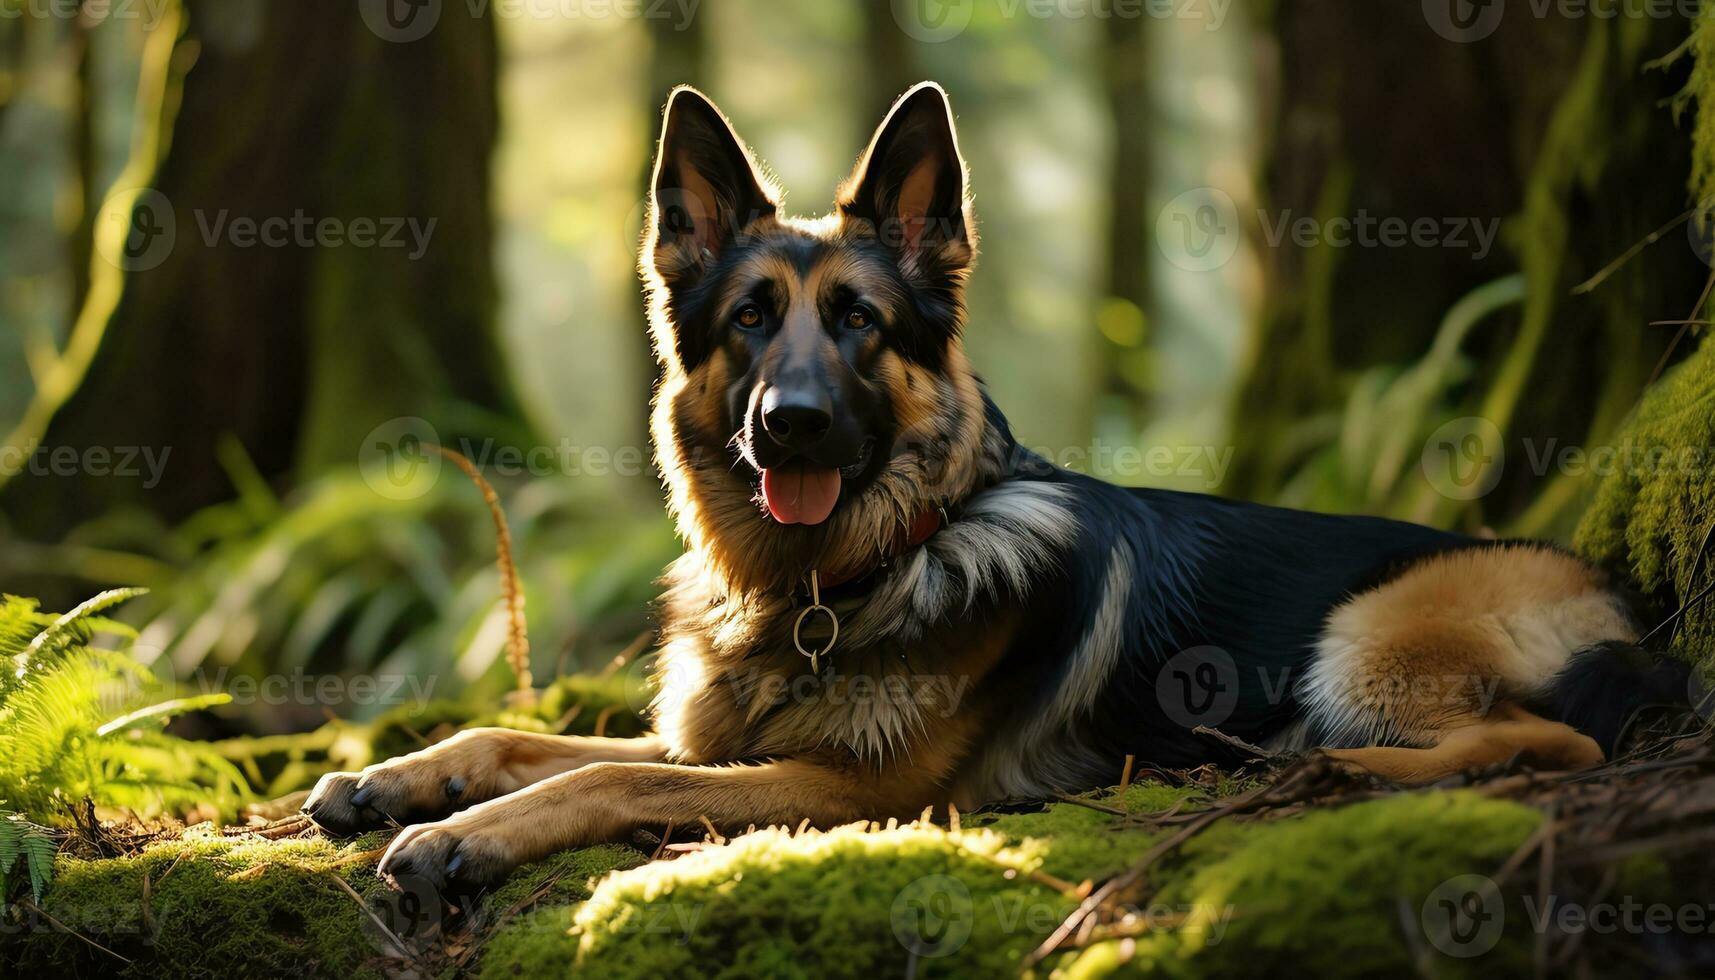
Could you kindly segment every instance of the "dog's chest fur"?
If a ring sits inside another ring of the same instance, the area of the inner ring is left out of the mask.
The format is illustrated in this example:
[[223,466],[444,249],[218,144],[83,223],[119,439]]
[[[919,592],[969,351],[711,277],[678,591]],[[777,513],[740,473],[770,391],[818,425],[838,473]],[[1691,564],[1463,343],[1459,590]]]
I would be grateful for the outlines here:
[[[1062,487],[1047,483],[1006,482],[973,497],[955,522],[897,561],[860,598],[828,600],[840,618],[840,640],[817,675],[792,643],[792,626],[806,601],[793,596],[722,593],[693,551],[669,571],[655,719],[657,729],[684,761],[750,759],[821,752],[878,765],[897,758],[940,759],[949,768],[962,758],[985,714],[989,673],[1005,654],[1016,629],[1016,600],[1077,532]],[[825,639],[807,624],[806,641]]]

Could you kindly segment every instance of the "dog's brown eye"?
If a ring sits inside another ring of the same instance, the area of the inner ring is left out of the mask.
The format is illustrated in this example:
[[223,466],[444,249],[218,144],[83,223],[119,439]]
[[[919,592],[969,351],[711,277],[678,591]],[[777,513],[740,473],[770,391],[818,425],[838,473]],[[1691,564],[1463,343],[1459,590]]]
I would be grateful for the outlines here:
[[753,305],[746,305],[739,310],[735,319],[739,326],[748,329],[758,327],[762,321],[762,315],[759,309]]
[[851,308],[846,317],[846,326],[855,330],[861,330],[870,326],[872,322],[871,314],[866,308],[858,306]]

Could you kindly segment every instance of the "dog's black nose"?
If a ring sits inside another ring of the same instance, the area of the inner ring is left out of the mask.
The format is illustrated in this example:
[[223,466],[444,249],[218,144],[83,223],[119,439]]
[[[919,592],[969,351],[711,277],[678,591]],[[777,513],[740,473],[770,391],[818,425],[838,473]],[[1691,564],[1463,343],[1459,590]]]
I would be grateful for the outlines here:
[[764,393],[761,406],[763,427],[772,440],[785,448],[800,451],[816,447],[827,435],[832,425],[832,408],[830,394],[820,386],[785,387],[772,385]]

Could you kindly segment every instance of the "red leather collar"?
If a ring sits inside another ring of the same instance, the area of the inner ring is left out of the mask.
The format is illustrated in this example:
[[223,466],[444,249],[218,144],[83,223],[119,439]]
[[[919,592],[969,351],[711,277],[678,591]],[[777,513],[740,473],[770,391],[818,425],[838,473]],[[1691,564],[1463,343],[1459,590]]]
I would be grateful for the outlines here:
[[820,574],[820,588],[833,589],[860,579],[890,561],[921,545],[943,528],[946,522],[945,509],[938,507],[929,507],[920,512],[909,526],[901,528],[891,545],[878,561],[857,567]]

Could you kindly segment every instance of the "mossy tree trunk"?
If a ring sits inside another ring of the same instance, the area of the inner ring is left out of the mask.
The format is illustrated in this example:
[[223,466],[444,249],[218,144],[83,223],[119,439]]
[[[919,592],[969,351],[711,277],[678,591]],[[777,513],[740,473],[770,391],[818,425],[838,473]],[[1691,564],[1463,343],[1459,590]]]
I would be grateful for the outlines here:
[[4,487],[4,511],[17,534],[54,541],[79,519],[131,504],[171,522],[234,493],[216,448],[236,439],[264,477],[283,483],[356,461],[364,435],[394,417],[421,416],[445,442],[464,435],[524,437],[495,330],[496,283],[491,266],[490,159],[497,131],[496,42],[492,20],[450,5],[427,35],[409,42],[389,41],[367,27],[356,5],[329,0],[289,3],[186,0],[183,34],[171,51],[166,101],[171,105],[149,209],[117,217],[172,230],[169,247],[132,239],[153,249],[120,259],[123,295],[98,330],[99,346],[81,383],[37,436],[44,448],[147,447],[170,454],[158,486],[143,477],[65,478],[22,471]]
[[[1490,37],[1470,43],[1451,42],[1426,25],[1420,5],[1407,0],[1357,5],[1317,0],[1277,6],[1273,31],[1283,79],[1264,194],[1270,219],[1396,217],[1437,222],[1442,244],[1436,247],[1294,246],[1291,241],[1261,242],[1270,297],[1235,414],[1236,456],[1227,491],[1242,496],[1270,497],[1301,461],[1290,434],[1297,420],[1341,409],[1351,371],[1417,358],[1454,301],[1487,282],[1520,270],[1527,278],[1526,302],[1473,335],[1465,351],[1478,366],[1458,414],[1489,416],[1519,458],[1523,438],[1585,444],[1607,437],[1639,394],[1669,335],[1648,321],[1683,316],[1705,269],[1689,249],[1664,246],[1586,295],[1571,290],[1683,210],[1692,149],[1666,104],[1684,82],[1683,69],[1652,70],[1645,65],[1682,44],[1690,25],[1678,18],[1583,18],[1507,16]],[[1416,517],[1466,527],[1516,520],[1544,491],[1546,473],[1509,465],[1497,489],[1479,502],[1429,501]],[[1535,533],[1562,532],[1576,498],[1571,482],[1560,481],[1525,521]],[[1484,252],[1474,230],[1501,221],[1499,238]]]

